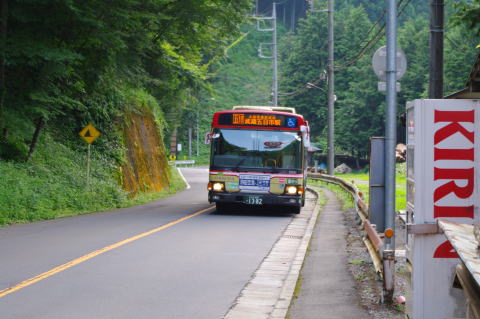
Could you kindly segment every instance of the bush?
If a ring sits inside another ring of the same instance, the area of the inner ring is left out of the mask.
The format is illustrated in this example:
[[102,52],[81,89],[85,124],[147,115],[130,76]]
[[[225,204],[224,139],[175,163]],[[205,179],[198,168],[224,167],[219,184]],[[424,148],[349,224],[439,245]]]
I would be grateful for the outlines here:
[[6,137],[8,138],[0,138],[0,159],[19,161],[25,160],[28,153],[28,147],[25,142],[18,138]]
[[121,188],[116,177],[117,171],[117,164],[103,154],[95,152],[95,146],[92,146],[90,185],[86,185],[86,153],[76,152],[63,145],[56,142],[46,134],[42,134],[37,149],[29,162],[0,161],[0,221],[0,225],[22,222],[26,222],[74,215],[129,206],[146,202],[183,188],[183,182],[176,180],[176,184],[171,186],[171,190],[160,193],[141,195],[133,200],[127,198],[126,194]]

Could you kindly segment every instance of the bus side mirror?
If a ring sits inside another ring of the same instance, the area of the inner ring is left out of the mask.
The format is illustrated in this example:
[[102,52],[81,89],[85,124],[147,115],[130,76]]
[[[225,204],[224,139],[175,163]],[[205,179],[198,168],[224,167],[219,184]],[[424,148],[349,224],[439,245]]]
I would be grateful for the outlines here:
[[206,132],[205,139],[205,144],[210,144],[213,138],[214,139],[221,137],[219,133],[208,132],[207,134]]
[[310,147],[310,136],[309,127],[307,126],[302,125],[300,128],[302,133],[302,135],[304,139],[304,146],[306,147]]
[[208,145],[209,143],[210,145],[213,136],[213,132],[208,132],[205,134],[205,138],[204,143]]

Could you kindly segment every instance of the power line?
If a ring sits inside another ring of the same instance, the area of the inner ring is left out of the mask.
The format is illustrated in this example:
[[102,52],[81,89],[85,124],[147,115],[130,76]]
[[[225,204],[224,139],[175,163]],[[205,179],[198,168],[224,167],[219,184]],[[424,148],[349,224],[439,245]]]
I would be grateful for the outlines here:
[[[334,68],[336,70],[340,70],[344,69],[353,64],[359,61],[371,47],[377,43],[385,34],[385,29],[386,23],[383,23],[381,27],[377,32],[367,43],[361,50],[356,57],[342,65]],[[294,91],[285,93],[279,93],[279,96],[284,97],[293,97],[304,93],[309,90],[306,83],[303,87],[301,87]],[[384,10],[381,16],[368,31],[364,39],[359,44],[365,42],[369,35],[375,28],[385,16],[386,10]],[[399,11],[396,16],[399,17],[412,0],[408,0],[405,4]],[[322,80],[318,78],[307,82],[312,83],[316,85]],[[400,0],[397,6],[400,8],[401,5],[404,0]],[[361,45],[357,45],[358,48]]]
[[[356,49],[360,48],[363,43],[369,38],[369,36],[375,29],[384,18],[386,13],[386,9],[384,9],[381,16],[377,19],[377,20],[370,28],[367,32],[365,36],[358,44],[353,51],[356,51]],[[340,59],[344,59],[346,57],[344,57]],[[382,29],[384,26],[383,24]],[[400,0],[402,1],[404,0]]]
[[[377,44],[380,39],[382,38],[385,33],[385,31],[386,23],[384,22],[381,27],[378,31],[367,43],[354,58],[340,66],[335,67],[335,70],[341,70],[359,61],[373,45]],[[406,7],[410,4],[411,0],[407,0],[407,1],[403,7],[403,8],[399,9],[399,13],[398,11],[397,16],[398,17],[402,14]],[[399,8],[404,0],[400,0],[400,1],[397,6]],[[362,42],[364,41],[363,39]]]

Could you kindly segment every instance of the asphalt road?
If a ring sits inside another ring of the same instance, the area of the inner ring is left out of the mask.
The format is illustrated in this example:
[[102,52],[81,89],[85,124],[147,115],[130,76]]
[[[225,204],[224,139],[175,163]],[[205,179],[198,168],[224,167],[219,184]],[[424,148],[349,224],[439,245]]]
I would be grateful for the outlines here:
[[0,228],[0,318],[180,318],[222,318],[292,218],[292,215],[261,211],[219,214],[212,209],[189,218],[184,218],[212,206],[207,201],[206,184],[209,172],[204,168],[184,168],[182,171],[192,187],[171,197],[140,206],[124,209],[55,220]]

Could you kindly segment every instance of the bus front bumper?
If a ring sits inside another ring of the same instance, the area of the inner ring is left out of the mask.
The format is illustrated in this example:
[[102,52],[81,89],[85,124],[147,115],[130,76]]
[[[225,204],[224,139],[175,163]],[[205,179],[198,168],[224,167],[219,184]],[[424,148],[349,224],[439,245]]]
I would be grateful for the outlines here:
[[[222,193],[209,191],[208,198],[209,202],[221,203],[240,204],[245,204],[254,206],[261,205],[272,205],[293,206],[300,207],[304,205],[304,200],[301,195],[274,195],[270,194],[248,193]],[[261,202],[258,202],[258,198],[261,198]]]

